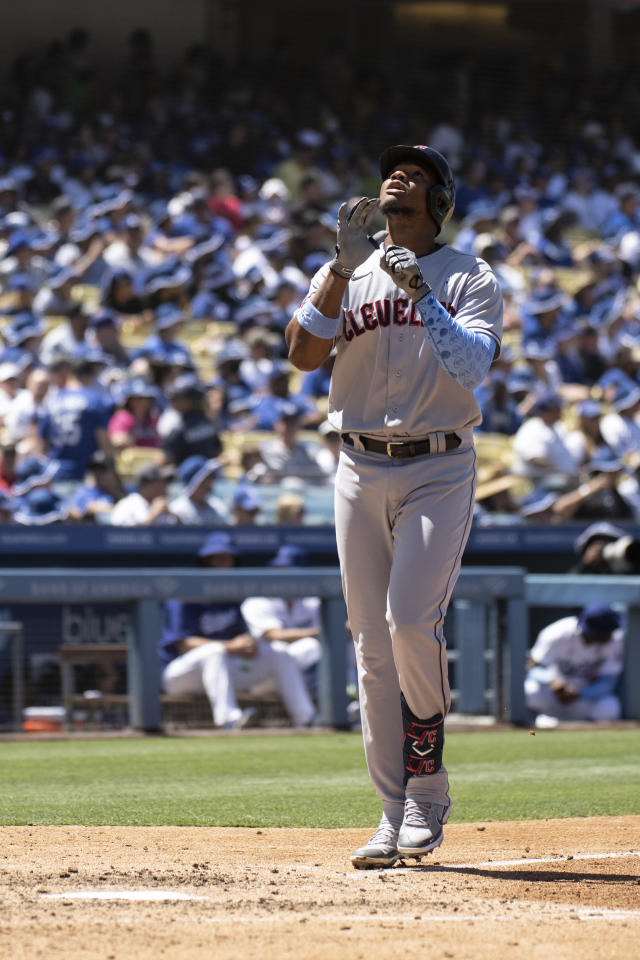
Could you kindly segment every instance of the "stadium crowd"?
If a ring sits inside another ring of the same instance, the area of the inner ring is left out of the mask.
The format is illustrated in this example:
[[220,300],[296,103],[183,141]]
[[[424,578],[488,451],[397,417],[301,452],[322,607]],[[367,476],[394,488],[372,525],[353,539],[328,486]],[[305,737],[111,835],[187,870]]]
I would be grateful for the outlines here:
[[[479,466],[476,524],[640,518],[640,131],[624,119],[639,116],[633,85],[614,77],[591,87],[580,78],[541,70],[538,86],[527,78],[479,75],[472,61],[459,64],[449,93],[430,112],[414,97],[387,93],[383,75],[367,77],[357,97],[344,104],[344,84],[356,84],[355,68],[336,55],[294,91],[284,62],[265,72],[226,68],[203,47],[190,48],[170,72],[157,67],[151,33],[138,29],[129,39],[114,80],[102,76],[91,55],[91,35],[79,28],[41,51],[25,52],[9,69],[0,100],[0,521],[5,523],[104,522],[112,524],[306,522],[302,485],[318,490],[326,522],[340,439],[325,419],[332,358],[319,370],[302,375],[287,363],[283,331],[315,272],[333,253],[337,207],[346,198],[378,194],[379,176],[370,158],[391,142],[427,142],[449,157],[457,183],[456,214],[443,239],[490,262],[504,291],[505,327],[502,352],[476,394],[485,420],[477,431]],[[417,65],[407,73],[406,88],[427,89],[431,70]]]

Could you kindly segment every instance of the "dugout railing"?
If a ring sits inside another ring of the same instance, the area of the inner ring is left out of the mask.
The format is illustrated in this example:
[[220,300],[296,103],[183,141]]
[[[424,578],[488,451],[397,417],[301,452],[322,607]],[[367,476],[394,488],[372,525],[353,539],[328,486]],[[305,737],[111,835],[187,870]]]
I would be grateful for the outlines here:
[[[16,610],[21,605],[86,602],[129,603],[134,611],[133,626],[127,638],[128,726],[141,731],[162,730],[158,641],[162,627],[162,604],[173,596],[192,601],[238,599],[253,595],[295,597],[313,595],[321,597],[323,655],[319,688],[320,710],[323,723],[339,728],[347,727],[347,649],[345,629],[346,612],[338,568],[319,567],[290,569],[252,568],[218,571],[176,568],[128,570],[44,569],[18,570],[0,569],[0,602]],[[603,601],[625,607],[628,623],[622,691],[625,718],[640,719],[640,644],[637,639],[640,622],[640,577],[630,577],[527,574],[523,569],[508,567],[464,568],[456,585],[448,618],[452,640],[450,653],[455,681],[452,688],[454,710],[463,714],[489,714],[497,720],[519,724],[529,722],[522,689],[529,638],[529,611],[534,606],[578,607],[586,602]],[[14,677],[14,725],[21,725],[20,676]],[[22,666],[14,655],[14,672],[21,675]],[[20,646],[26,655],[29,640],[26,636]]]

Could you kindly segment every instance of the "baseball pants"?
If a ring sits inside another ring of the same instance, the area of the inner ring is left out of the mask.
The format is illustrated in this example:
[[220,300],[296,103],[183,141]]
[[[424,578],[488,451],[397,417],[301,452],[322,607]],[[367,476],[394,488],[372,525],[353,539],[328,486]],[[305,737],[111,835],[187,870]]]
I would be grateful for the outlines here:
[[163,671],[162,684],[166,693],[173,695],[205,693],[211,704],[214,721],[218,726],[237,721],[242,714],[236,699],[236,693],[248,692],[269,682],[273,683],[294,726],[304,726],[311,722],[315,715],[315,710],[296,662],[286,650],[275,650],[267,643],[259,643],[256,658],[246,659],[227,654],[223,643],[213,641],[193,649],[171,661]]
[[401,691],[415,717],[428,718],[448,712],[450,700],[443,622],[450,597],[460,571],[461,559],[472,523],[476,457],[470,435],[455,451],[402,460],[345,447],[341,453],[335,484],[336,535],[345,599],[356,652],[365,756],[372,781],[387,816],[396,822],[402,817],[405,795],[446,803],[448,780],[445,766],[434,774],[410,778],[405,789],[404,779]]
[[579,721],[612,722],[618,720],[621,715],[621,706],[619,698],[612,694],[597,699],[579,698],[571,704],[562,704],[546,683],[542,683],[531,677],[527,677],[525,681],[525,697],[527,706],[535,715],[542,714],[555,717],[562,721]]

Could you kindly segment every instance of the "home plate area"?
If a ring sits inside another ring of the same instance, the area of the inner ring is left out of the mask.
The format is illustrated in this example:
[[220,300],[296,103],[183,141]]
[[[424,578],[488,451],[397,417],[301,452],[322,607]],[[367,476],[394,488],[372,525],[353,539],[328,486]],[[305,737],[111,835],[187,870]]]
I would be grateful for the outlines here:
[[348,854],[370,836],[368,830],[153,827],[5,827],[0,830],[0,955],[16,959],[64,957],[69,960],[179,958],[335,960],[339,958],[403,958],[420,943],[427,949],[424,957],[464,960],[593,960],[636,957],[640,941],[640,816],[447,825],[444,845],[420,862],[405,861],[388,870],[354,871]]

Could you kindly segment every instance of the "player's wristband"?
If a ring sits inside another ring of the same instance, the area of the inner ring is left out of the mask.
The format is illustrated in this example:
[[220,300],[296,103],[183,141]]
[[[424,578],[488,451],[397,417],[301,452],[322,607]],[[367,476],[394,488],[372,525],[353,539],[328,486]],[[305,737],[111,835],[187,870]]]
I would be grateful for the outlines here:
[[[420,277],[414,277],[419,285],[411,292],[410,296],[414,303],[417,303],[427,295],[432,292],[432,287],[424,280],[420,284]],[[412,286],[411,282],[409,286]]]
[[298,310],[296,316],[299,325],[308,332],[317,337],[325,339],[332,340],[336,337],[340,323],[340,317],[334,318],[330,318],[321,313],[308,299]]

